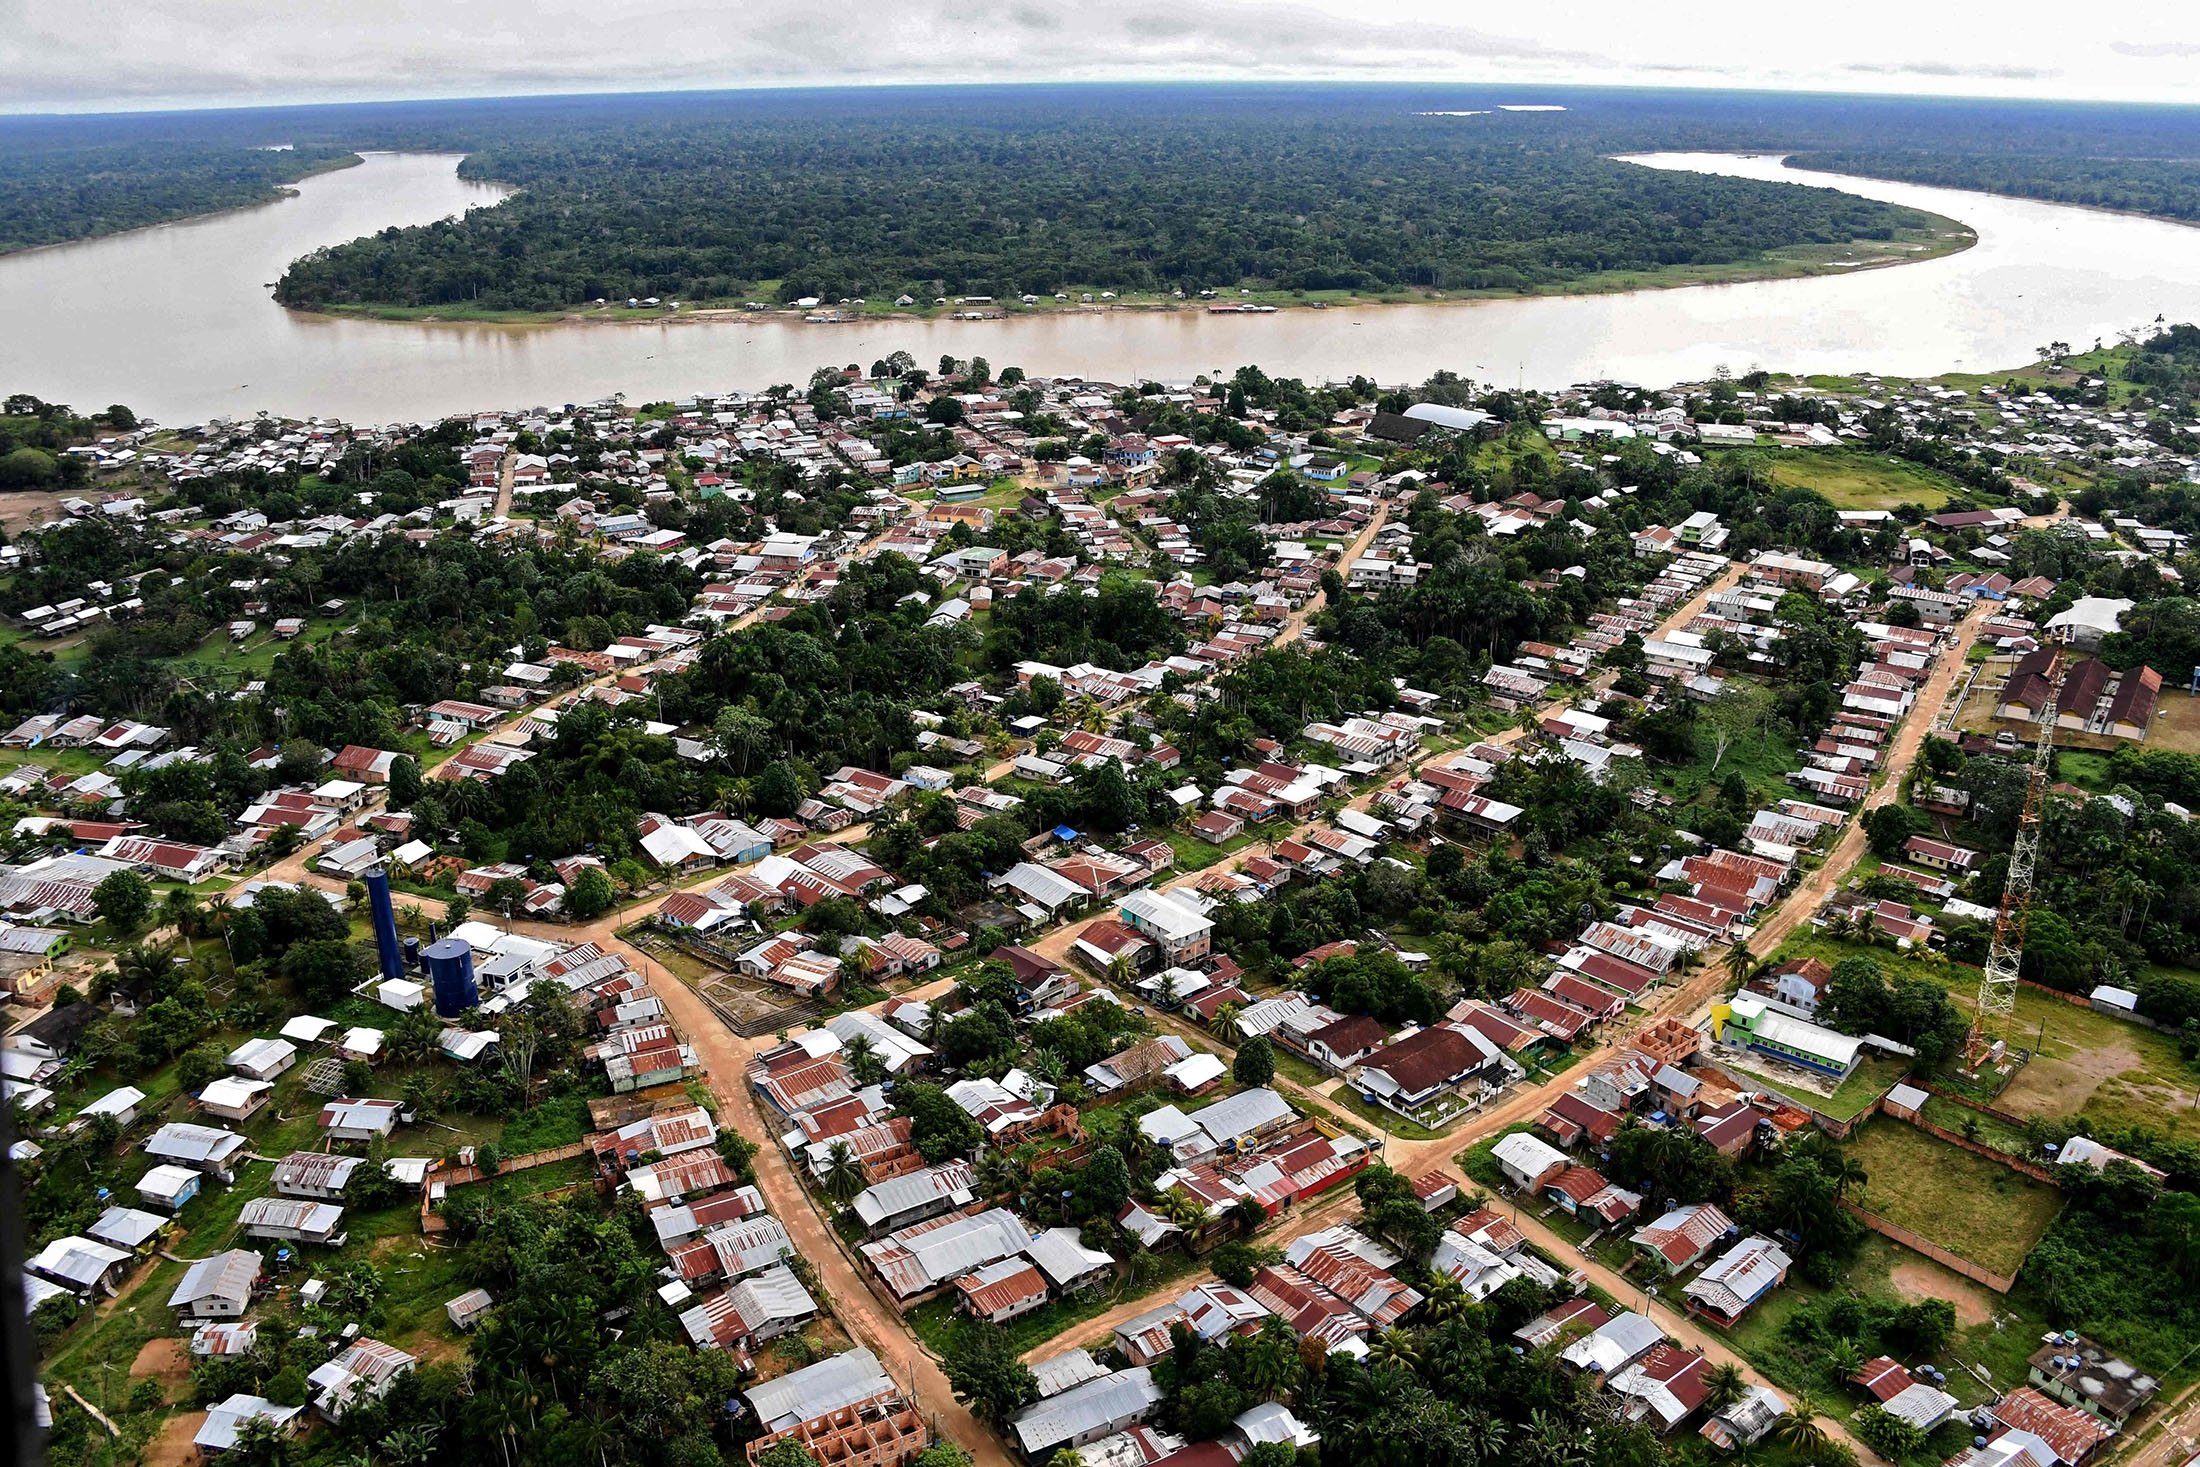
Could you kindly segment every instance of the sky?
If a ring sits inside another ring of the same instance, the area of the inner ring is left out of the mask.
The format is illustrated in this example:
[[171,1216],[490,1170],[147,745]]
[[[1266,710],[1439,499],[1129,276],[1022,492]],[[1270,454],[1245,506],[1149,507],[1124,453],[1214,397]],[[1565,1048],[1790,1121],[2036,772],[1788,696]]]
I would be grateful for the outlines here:
[[1760,0],[1565,0],[1506,7],[1455,0],[596,0],[0,0],[0,112],[72,112],[406,98],[800,85],[1197,79],[1326,79],[1723,87],[2200,103],[2200,5],[2190,0],[2125,0],[2104,10],[2040,0],[1955,4],[1948,0],[1852,0],[1837,6],[1779,5]]

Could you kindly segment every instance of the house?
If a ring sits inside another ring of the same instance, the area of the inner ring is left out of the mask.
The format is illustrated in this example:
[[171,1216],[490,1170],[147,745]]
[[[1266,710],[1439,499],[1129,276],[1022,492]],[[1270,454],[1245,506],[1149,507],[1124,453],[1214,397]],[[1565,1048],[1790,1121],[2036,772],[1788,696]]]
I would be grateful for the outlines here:
[[493,1304],[493,1299],[485,1289],[475,1288],[447,1301],[445,1308],[447,1316],[454,1328],[464,1332],[472,1329],[486,1314]]
[[850,1207],[872,1235],[897,1230],[969,1204],[974,1200],[972,1167],[968,1162],[955,1161],[884,1180],[858,1193]]
[[741,1281],[681,1314],[680,1323],[697,1349],[748,1349],[795,1331],[817,1316],[818,1305],[790,1268],[779,1265]]
[[226,1130],[185,1123],[170,1123],[160,1128],[141,1145],[145,1154],[157,1160],[190,1167],[226,1183],[235,1180],[229,1165],[247,1149],[245,1137]]
[[1719,1207],[1705,1202],[1676,1208],[1635,1231],[1631,1241],[1648,1253],[1669,1277],[1686,1271],[1708,1256],[1713,1248],[1737,1231],[1737,1225]]
[[304,1406],[280,1406],[259,1396],[239,1393],[231,1395],[208,1409],[205,1421],[193,1438],[200,1453],[208,1456],[235,1448],[244,1438],[247,1426],[255,1422],[267,1422],[277,1436],[286,1438],[295,1435],[298,1429],[296,1422],[304,1410]]
[[2032,1387],[2021,1386],[2011,1390],[1989,1408],[1993,1419],[2003,1429],[1994,1436],[2026,1434],[2045,1445],[2055,1461],[2065,1467],[2079,1467],[2115,1433],[2095,1417],[2074,1407],[2057,1404]]
[[1911,835],[1904,845],[1905,854],[1919,864],[1938,871],[1965,874],[1975,869],[1980,859],[1978,851],[1929,838],[1922,835]]
[[34,1255],[23,1261],[23,1267],[86,1298],[99,1293],[113,1293],[115,1284],[135,1260],[131,1250],[77,1235],[67,1235],[50,1241]]
[[327,1103],[320,1112],[319,1123],[328,1140],[369,1142],[385,1138],[393,1131],[400,1118],[401,1102],[395,1100],[339,1098]]
[[1770,1239],[1754,1235],[1740,1241],[1683,1288],[1687,1309],[1725,1327],[1734,1324],[1748,1308],[1784,1281],[1792,1261],[1789,1255]]
[[1518,1131],[1502,1137],[1492,1149],[1492,1155],[1507,1183],[1516,1191],[1533,1191],[1539,1189],[1547,1179],[1568,1167],[1569,1160],[1565,1153],[1525,1131]]
[[258,1252],[235,1248],[191,1263],[168,1300],[169,1307],[177,1310],[187,1319],[232,1319],[241,1317],[249,1306],[261,1276],[262,1260]]
[[273,1088],[271,1082],[226,1076],[210,1082],[204,1087],[197,1098],[198,1107],[208,1114],[231,1120],[245,1120],[267,1103]]
[[1077,1448],[1141,1423],[1158,1408],[1163,1394],[1146,1367],[1131,1367],[1080,1384],[1026,1408],[1010,1422],[1017,1445],[1028,1460],[1044,1460],[1061,1448]]
[[1475,1030],[1439,1024],[1390,1043],[1361,1063],[1351,1076],[1354,1088],[1368,1103],[1381,1105],[1421,1124],[1438,1126],[1488,1096],[1505,1083],[1515,1071],[1496,1046]]
[[1344,1301],[1297,1268],[1287,1265],[1267,1265],[1256,1271],[1248,1293],[1258,1303],[1284,1320],[1300,1338],[1320,1340],[1331,1353],[1362,1355],[1366,1351],[1365,1337],[1372,1329],[1368,1320]]
[[1713,1007],[1714,1029],[1721,1042],[1756,1050],[1792,1064],[1845,1079],[1861,1061],[1862,1040],[1777,1011],[1763,998],[1745,991],[1734,994],[1727,1004]]
[[1708,1365],[1704,1356],[1660,1342],[1632,1364],[1607,1376],[1605,1388],[1624,1402],[1621,1414],[1625,1420],[1645,1422],[1661,1434],[1669,1432],[1701,1405],[1707,1392]]
[[106,1093],[82,1107],[76,1118],[78,1123],[85,1123],[96,1117],[111,1117],[120,1128],[126,1129],[136,1121],[139,1107],[147,1098],[144,1092],[132,1086],[122,1086]]
[[1663,1332],[1654,1322],[1632,1311],[1622,1311],[1560,1350],[1561,1363],[1580,1373],[1608,1377],[1624,1369],[1664,1343]]
[[343,1189],[352,1179],[352,1172],[366,1165],[361,1157],[347,1157],[331,1150],[295,1150],[275,1164],[275,1190],[287,1196],[309,1196],[320,1201],[333,1201],[343,1195]]
[[311,1372],[306,1379],[313,1390],[315,1411],[331,1422],[339,1421],[350,1405],[382,1398],[416,1362],[416,1357],[383,1342],[361,1336]]
[[1049,1295],[1046,1279],[1034,1265],[1019,1256],[990,1263],[955,1281],[959,1306],[969,1317],[994,1323],[1003,1323],[1044,1305]]
[[161,1238],[174,1224],[171,1218],[125,1206],[109,1206],[85,1231],[88,1237],[111,1246],[125,1249],[138,1256],[149,1255]]
[[2118,1429],[2153,1400],[2160,1387],[2158,1380],[2110,1353],[2095,1342],[2067,1331],[2059,1342],[2045,1345],[2029,1358],[2027,1382],[2053,1400],[2081,1410]]
[[197,1195],[204,1180],[204,1174],[192,1168],[169,1164],[164,1164],[150,1169],[135,1187],[140,1200],[173,1213]]
[[1602,1306],[1585,1296],[1573,1299],[1552,1308],[1514,1331],[1512,1336],[1527,1348],[1539,1350],[1562,1341],[1570,1343],[1604,1326],[1612,1317]]
[[1730,1451],[1752,1445],[1763,1439],[1788,1411],[1787,1402],[1766,1387],[1752,1385],[1746,1388],[1740,1399],[1713,1413],[1700,1429],[1700,1435],[1721,1449]]
[[339,1247],[347,1240],[342,1228],[344,1208],[330,1203],[300,1199],[261,1197],[246,1202],[239,1216],[239,1224],[248,1237],[279,1241],[304,1242]]
[[1125,924],[1154,942],[1166,963],[1183,964],[1206,957],[1210,949],[1213,924],[1184,893],[1143,890],[1130,893],[1120,902],[1119,913]]
[[972,1215],[935,1218],[862,1245],[859,1251],[898,1301],[906,1306],[937,1291],[977,1267],[1025,1252],[1032,1238],[1024,1222],[1006,1209],[995,1208]]
[[1113,1277],[1114,1258],[1105,1252],[1084,1247],[1077,1229],[1062,1227],[1041,1231],[1029,1241],[1025,1251],[1044,1277],[1055,1294],[1064,1296],[1091,1288]]
[[254,1080],[271,1081],[292,1067],[297,1057],[297,1048],[285,1039],[253,1038],[227,1054],[225,1062],[242,1076]]
[[1540,1191],[1571,1215],[1588,1214],[1600,1218],[1607,1224],[1616,1223],[1640,1209],[1641,1195],[1614,1185],[1592,1168],[1570,1164],[1545,1183]]

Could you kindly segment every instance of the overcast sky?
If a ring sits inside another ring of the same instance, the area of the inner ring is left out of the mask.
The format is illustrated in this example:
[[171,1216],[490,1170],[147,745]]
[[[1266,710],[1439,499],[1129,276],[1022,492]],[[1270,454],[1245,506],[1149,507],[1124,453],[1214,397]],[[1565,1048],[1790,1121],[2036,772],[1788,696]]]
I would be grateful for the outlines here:
[[2099,9],[2043,0],[1958,5],[1949,0],[1853,0],[1837,5],[1778,4],[1760,0],[1569,0],[1507,7],[1453,0],[607,0],[0,0],[0,111],[73,111],[415,97],[809,84],[1206,78],[1322,78],[1760,87],[2200,103],[2200,4],[2192,0],[2128,0]]

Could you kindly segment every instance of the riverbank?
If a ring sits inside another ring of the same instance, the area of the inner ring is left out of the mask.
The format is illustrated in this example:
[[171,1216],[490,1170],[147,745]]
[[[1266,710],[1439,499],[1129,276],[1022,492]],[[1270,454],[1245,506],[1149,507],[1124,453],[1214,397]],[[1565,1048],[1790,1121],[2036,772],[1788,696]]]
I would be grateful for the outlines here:
[[748,305],[738,301],[682,302],[678,309],[605,305],[541,311],[501,310],[464,305],[411,306],[366,304],[290,309],[300,316],[426,324],[538,326],[799,321],[812,314],[829,313],[842,319],[816,323],[819,327],[900,321],[994,320],[1018,316],[1136,314],[1255,314],[1228,309],[1253,305],[1280,312],[1595,296],[1838,275],[1925,262],[1965,251],[1978,244],[1978,234],[1958,219],[1927,213],[1929,223],[1899,232],[1893,239],[1790,246],[1747,261],[1599,272],[1532,289],[1443,290],[1414,288],[1386,292],[1249,290],[1206,300],[1155,293],[1118,293],[1107,299],[1103,288],[1071,292],[1069,299],[975,302],[964,300],[926,306],[868,302],[801,307]]

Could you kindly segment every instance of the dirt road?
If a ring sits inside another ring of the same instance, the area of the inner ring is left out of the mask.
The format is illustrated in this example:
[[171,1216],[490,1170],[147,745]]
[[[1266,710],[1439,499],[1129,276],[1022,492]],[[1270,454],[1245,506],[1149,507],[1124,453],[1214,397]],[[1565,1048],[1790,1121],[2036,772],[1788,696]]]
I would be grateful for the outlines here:
[[1907,781],[1911,769],[1942,708],[1965,671],[1968,655],[1988,612],[1986,603],[1978,604],[1956,625],[1953,644],[1944,649],[1915,703],[1900,724],[1882,762],[1883,774],[1844,826],[1823,863],[1800,882],[1756,930],[1747,945],[1755,957],[1769,956],[1834,893],[1867,850],[1862,816],[1894,799]]
[[709,1087],[719,1103],[721,1120],[760,1145],[755,1160],[757,1183],[773,1215],[786,1227],[800,1254],[811,1263],[830,1298],[830,1308],[852,1337],[875,1352],[884,1366],[932,1419],[936,1430],[956,1441],[987,1467],[1011,1467],[1001,1441],[956,1400],[944,1374],[898,1316],[873,1295],[855,1271],[784,1151],[772,1139],[779,1127],[768,1123],[745,1076],[747,1064],[764,1041],[741,1040],[728,1031],[707,1004],[686,984],[667,975],[652,986],[681,1030],[687,1034],[707,1072]]
[[[1348,576],[1350,568],[1368,546],[1387,521],[1391,506],[1389,500],[1377,505],[1376,514],[1339,556],[1336,567],[1340,576]],[[1282,630],[1270,645],[1280,647],[1296,640],[1303,634],[1311,619],[1325,609],[1327,602],[1326,591],[1316,590],[1285,622]]]

